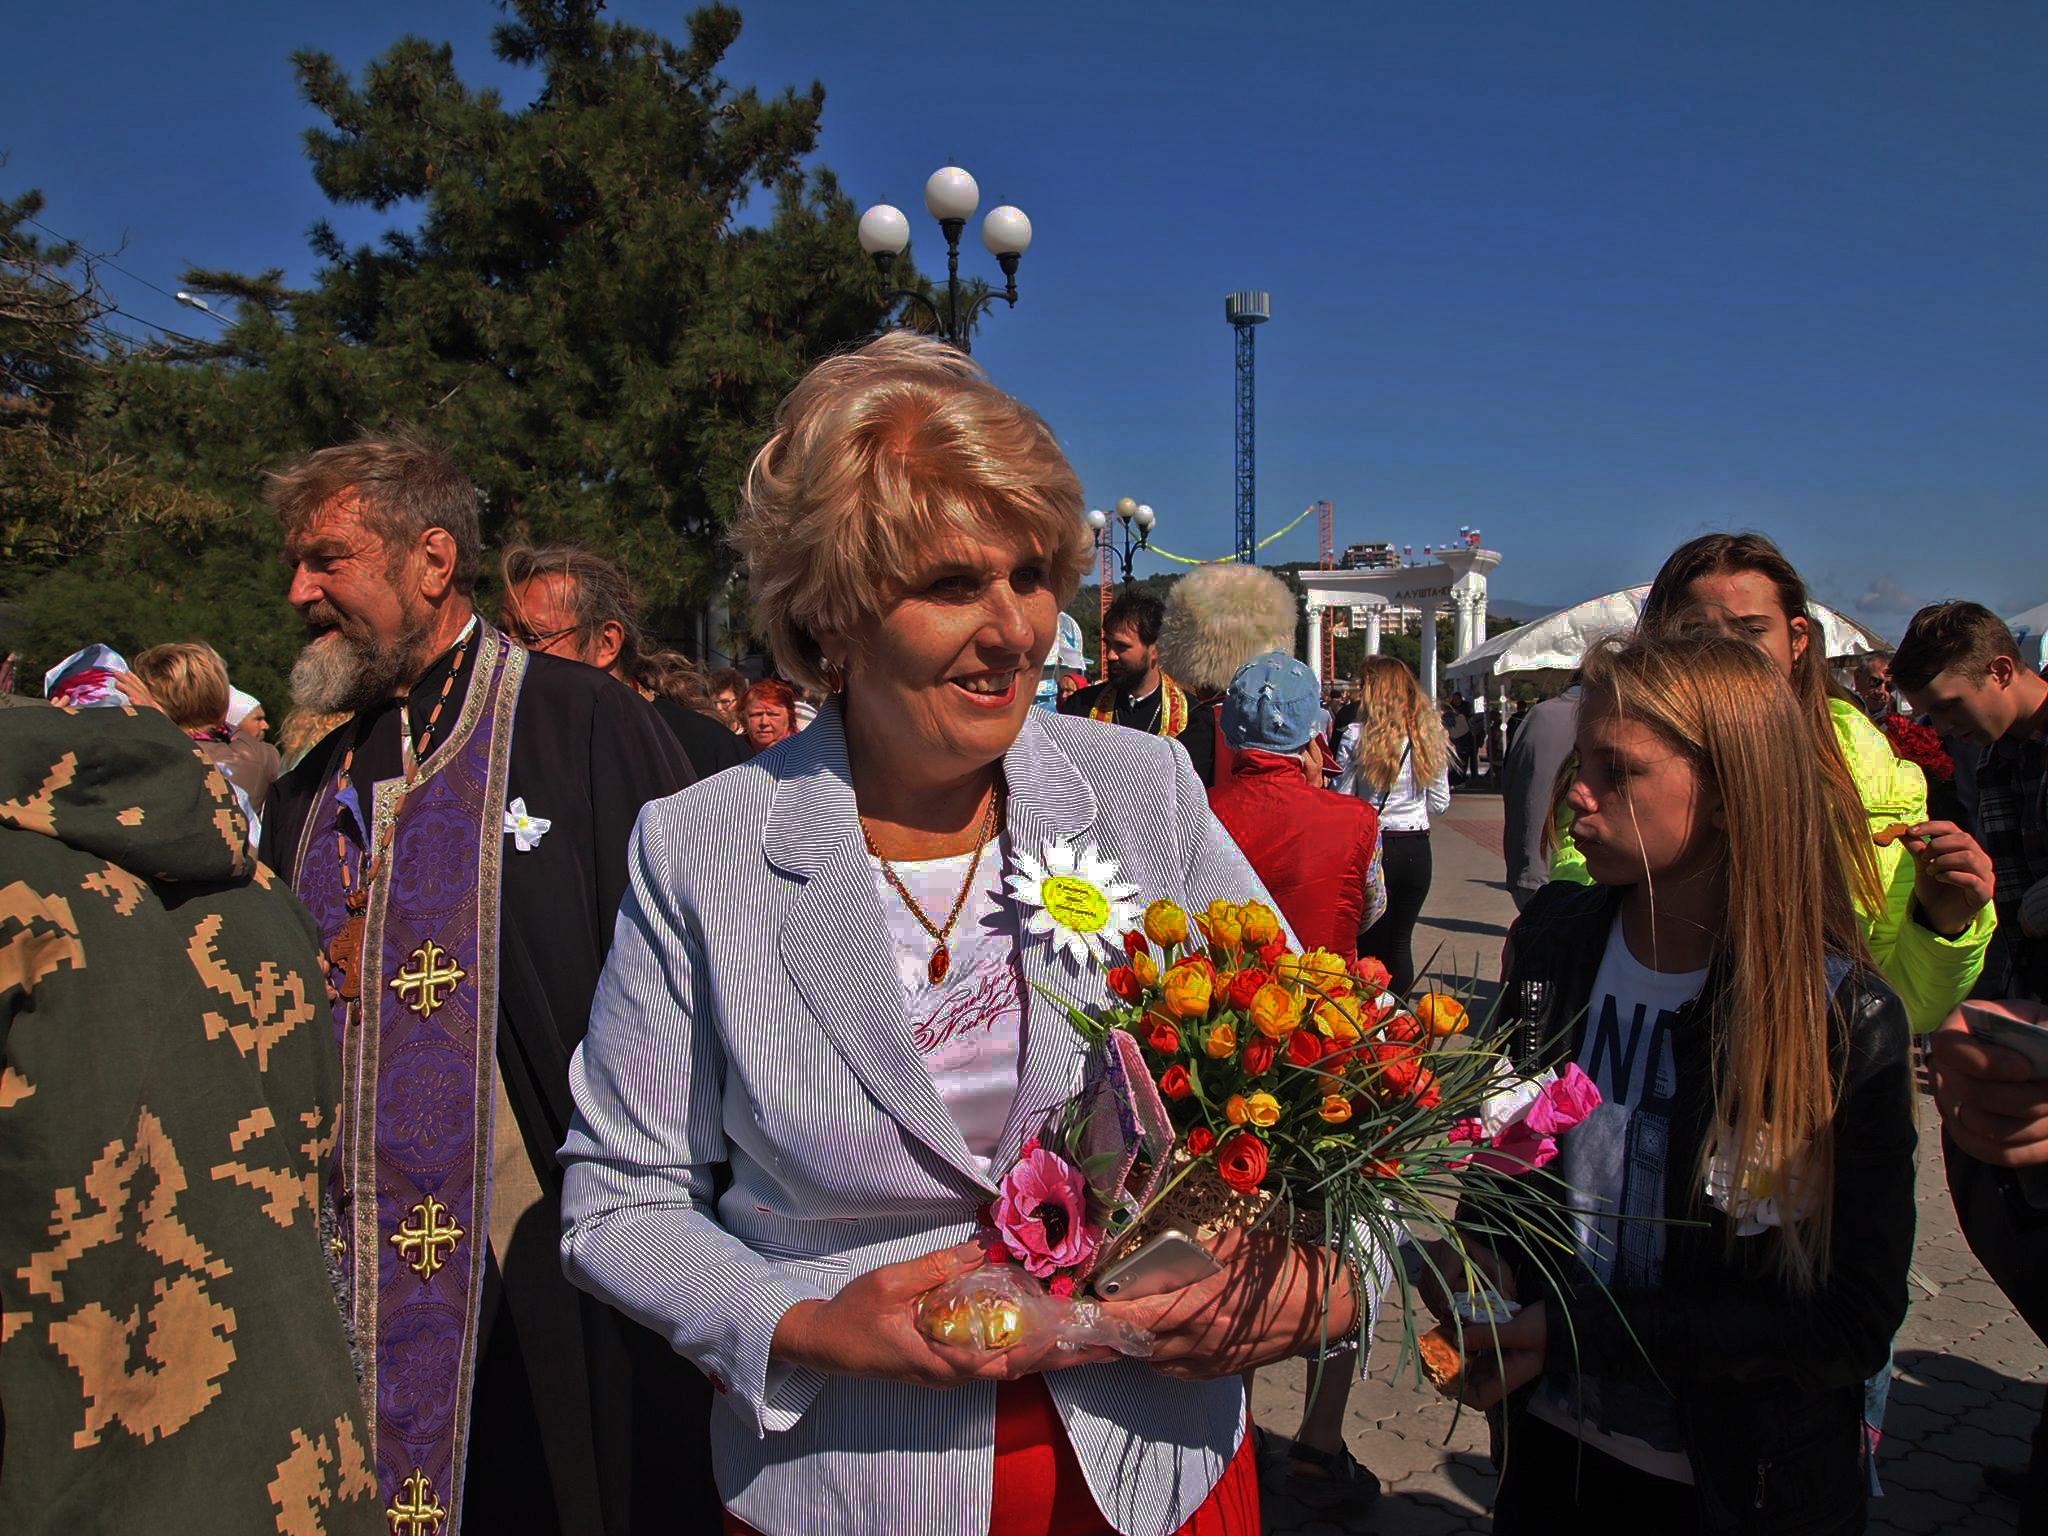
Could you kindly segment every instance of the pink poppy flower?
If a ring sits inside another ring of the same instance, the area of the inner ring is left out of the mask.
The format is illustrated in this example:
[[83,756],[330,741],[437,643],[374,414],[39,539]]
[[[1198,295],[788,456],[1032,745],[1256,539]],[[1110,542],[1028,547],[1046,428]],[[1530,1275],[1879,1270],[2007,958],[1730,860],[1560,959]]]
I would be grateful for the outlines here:
[[1087,1186],[1080,1171],[1055,1154],[1034,1146],[1004,1177],[992,1212],[995,1226],[1004,1243],[1029,1273],[1041,1279],[1051,1277],[1057,1270],[1083,1263],[1093,1254],[1099,1237],[1086,1223]]

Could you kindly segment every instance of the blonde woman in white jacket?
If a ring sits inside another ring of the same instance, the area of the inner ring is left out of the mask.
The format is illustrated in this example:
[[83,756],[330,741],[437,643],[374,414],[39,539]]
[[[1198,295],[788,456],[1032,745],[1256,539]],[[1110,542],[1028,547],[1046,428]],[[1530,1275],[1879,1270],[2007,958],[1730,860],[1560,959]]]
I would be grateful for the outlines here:
[[1368,656],[1360,673],[1358,717],[1345,731],[1340,744],[1338,788],[1373,804],[1379,813],[1387,902],[1384,914],[1358,937],[1359,958],[1376,957],[1388,968],[1394,991],[1405,996],[1415,981],[1412,937],[1432,880],[1433,864],[1429,840],[1430,818],[1448,811],[1450,750],[1441,721],[1407,665],[1392,657]]

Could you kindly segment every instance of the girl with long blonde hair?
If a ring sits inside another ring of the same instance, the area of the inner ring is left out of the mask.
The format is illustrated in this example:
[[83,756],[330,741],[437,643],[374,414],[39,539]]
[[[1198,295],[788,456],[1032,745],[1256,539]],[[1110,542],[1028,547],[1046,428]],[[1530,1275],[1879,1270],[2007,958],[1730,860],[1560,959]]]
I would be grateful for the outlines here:
[[1914,1132],[1906,1012],[1871,961],[1832,834],[1827,792],[1793,688],[1763,651],[1745,639],[1693,633],[1607,644],[1587,657],[1571,789],[1574,837],[1596,886],[1547,885],[1511,929],[1505,993],[1549,1058],[1574,1061],[1602,1091],[1600,1108],[1562,1139],[1554,1169],[1578,1210],[1564,1264],[1516,1259],[1509,1287],[1523,1307],[1511,1322],[1467,1336],[1467,1402],[1509,1405],[1497,1533],[1567,1528],[1586,1516],[1697,1531],[1861,1530],[1868,1484],[1861,1462],[1864,1389],[1903,1317],[1914,1222]]
[[1392,657],[1368,656],[1360,672],[1357,720],[1345,729],[1340,742],[1338,788],[1373,804],[1379,816],[1387,901],[1385,913],[1358,937],[1358,957],[1376,957],[1387,966],[1394,990],[1405,995],[1414,985],[1413,933],[1433,878],[1433,862],[1429,841],[1430,817],[1448,811],[1450,748],[1439,716],[1407,665]]

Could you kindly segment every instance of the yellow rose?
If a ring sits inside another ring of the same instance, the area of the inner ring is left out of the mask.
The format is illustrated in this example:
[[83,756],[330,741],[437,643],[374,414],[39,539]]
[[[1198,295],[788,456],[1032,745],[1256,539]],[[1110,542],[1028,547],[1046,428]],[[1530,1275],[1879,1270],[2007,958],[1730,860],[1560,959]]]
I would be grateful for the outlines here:
[[1141,983],[1148,988],[1158,985],[1160,972],[1158,964],[1149,953],[1139,953],[1130,958],[1129,966]]
[[1151,941],[1162,946],[1181,943],[1187,938],[1188,931],[1186,914],[1180,906],[1166,898],[1149,903],[1144,915],[1144,931]]
[[1249,1012],[1254,1026],[1270,1039],[1282,1040],[1300,1025],[1300,1004],[1286,988],[1276,983],[1266,983],[1253,997]]
[[1358,1041],[1361,1032],[1348,1001],[1329,1000],[1319,1004],[1314,1013],[1315,1026],[1324,1037],[1339,1045],[1348,1045]]
[[1202,916],[1202,922],[1211,944],[1219,947],[1236,948],[1241,944],[1243,935],[1238,906],[1220,899],[1211,902]]
[[1352,1105],[1347,1097],[1332,1094],[1325,1097],[1318,1111],[1320,1118],[1329,1123],[1336,1124],[1348,1120],[1352,1114]]
[[1237,1125],[1245,1123],[1249,1117],[1249,1109],[1246,1097],[1233,1094],[1227,1100],[1225,1106],[1225,1117],[1232,1124]]
[[1237,1042],[1236,1032],[1229,1023],[1218,1023],[1209,1031],[1204,1043],[1204,1051],[1213,1058],[1227,1058],[1235,1053]]
[[1246,1100],[1246,1117],[1252,1125],[1264,1128],[1274,1126],[1280,1117],[1281,1108],[1276,1098],[1267,1092],[1256,1092]]
[[1162,986],[1163,997],[1168,1010],[1176,1016],[1185,1019],[1198,1018],[1208,1010],[1211,997],[1210,975],[1203,967],[1182,963],[1166,971]]
[[1447,1036],[1465,1029],[1468,1019],[1465,1008],[1456,998],[1444,993],[1430,992],[1415,1000],[1413,1010],[1416,1019],[1433,1036]]
[[1240,905],[1239,916],[1244,942],[1255,947],[1262,947],[1280,936],[1281,928],[1277,914],[1263,903],[1250,902]]

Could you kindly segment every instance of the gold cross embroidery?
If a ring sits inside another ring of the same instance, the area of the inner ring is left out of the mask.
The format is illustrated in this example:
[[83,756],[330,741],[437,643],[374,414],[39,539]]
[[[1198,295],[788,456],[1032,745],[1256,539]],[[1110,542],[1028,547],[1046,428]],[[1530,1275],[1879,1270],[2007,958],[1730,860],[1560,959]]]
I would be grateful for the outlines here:
[[446,987],[451,992],[468,974],[453,962],[452,956],[430,938],[411,954],[407,967],[389,984],[423,1020],[429,1017],[448,1000],[439,989]]
[[387,1515],[392,1536],[435,1536],[446,1516],[446,1511],[434,1493],[430,1480],[418,1467],[405,1482],[401,1494],[388,1506]]
[[452,1215],[451,1209],[431,1195],[411,1209],[405,1222],[388,1239],[423,1281],[428,1280],[445,1262],[465,1233],[463,1229],[451,1220],[444,1227],[441,1220]]

